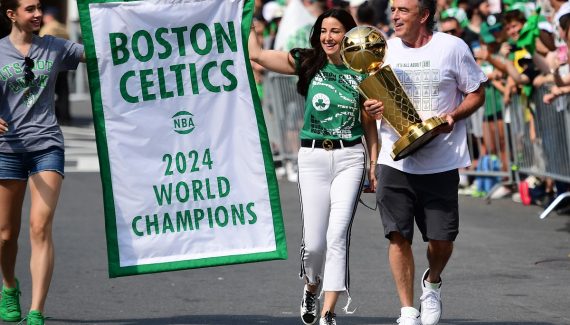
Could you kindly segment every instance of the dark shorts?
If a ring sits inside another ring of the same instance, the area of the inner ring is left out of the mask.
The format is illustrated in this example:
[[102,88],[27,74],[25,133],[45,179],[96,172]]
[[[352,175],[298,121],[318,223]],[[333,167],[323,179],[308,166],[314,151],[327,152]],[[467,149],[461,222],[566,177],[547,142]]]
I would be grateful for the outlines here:
[[486,114],[484,117],[484,121],[492,121],[501,120],[503,119],[502,112],[500,111],[493,114],[487,116]]
[[383,165],[377,165],[376,170],[378,185],[376,196],[383,225],[385,237],[389,239],[391,232],[398,232],[405,238],[412,242],[414,230],[414,220],[421,232],[424,241],[433,240],[441,240],[454,241],[458,233],[459,218],[458,209],[458,192],[459,174],[457,169],[440,173],[422,175],[405,173],[393,168]]
[[29,176],[44,171],[53,171],[59,173],[63,178],[64,174],[64,166],[65,162],[64,155],[64,151],[58,147],[51,147],[46,149],[38,151],[22,153],[4,153],[0,152],[0,179],[7,180],[27,180]]

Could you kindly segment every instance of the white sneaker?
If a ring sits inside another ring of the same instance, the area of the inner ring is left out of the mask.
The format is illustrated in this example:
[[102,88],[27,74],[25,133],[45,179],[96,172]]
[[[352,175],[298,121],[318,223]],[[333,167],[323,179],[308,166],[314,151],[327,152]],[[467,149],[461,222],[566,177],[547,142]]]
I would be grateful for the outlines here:
[[325,315],[326,316],[321,317],[319,323],[319,325],[335,325],[337,324],[335,318],[336,318],[336,314],[329,311],[327,311]]
[[319,305],[319,301],[316,293],[311,293],[308,289],[307,285],[305,285],[304,290],[302,301],[300,308],[300,312],[303,324],[310,325],[315,324],[318,318],[320,318],[316,316],[320,309]]
[[420,313],[415,308],[411,307],[403,307],[401,310],[401,314],[397,321],[397,324],[402,325],[422,325],[420,318]]
[[286,176],[286,171],[285,167],[276,167],[275,170],[276,175],[278,179],[280,179],[285,176]]
[[428,276],[429,272],[429,267],[424,273],[421,280],[421,285],[423,294],[420,298],[421,304],[421,323],[424,325],[434,325],[438,324],[441,316],[442,311],[441,292],[440,294],[442,281],[441,280],[437,289],[428,288],[425,284],[424,280],[426,280]]
[[458,190],[458,194],[461,195],[466,195],[470,196],[477,191],[477,185],[476,183],[472,183],[474,184],[468,186],[464,188],[459,188]]
[[514,192],[511,198],[513,202],[518,203],[522,203],[522,201],[520,193],[516,192],[515,194]]
[[293,172],[291,173],[287,173],[287,180],[290,182],[294,183],[298,182],[298,174],[297,172]]
[[459,177],[459,187],[461,188],[465,188],[469,186],[469,183],[468,176],[464,174],[460,174]]
[[501,199],[512,193],[512,192],[509,188],[505,186],[501,186],[494,191],[493,192],[490,198],[493,199]]

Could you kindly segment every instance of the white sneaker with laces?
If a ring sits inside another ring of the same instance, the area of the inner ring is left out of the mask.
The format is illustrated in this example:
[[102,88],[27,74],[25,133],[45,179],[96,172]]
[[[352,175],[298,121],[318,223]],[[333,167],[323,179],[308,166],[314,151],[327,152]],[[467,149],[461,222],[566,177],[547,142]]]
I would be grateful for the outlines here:
[[397,324],[402,325],[422,325],[420,318],[420,314],[419,311],[412,307],[403,307],[401,310],[401,314],[397,321]]
[[429,267],[424,273],[422,277],[421,283],[423,295],[420,297],[421,305],[420,312],[421,310],[421,323],[424,325],[435,325],[439,322],[441,315],[442,311],[441,292],[441,287],[442,281],[440,280],[439,284],[437,289],[430,288],[425,282],[428,276],[429,272]]
[[303,291],[303,295],[302,302],[300,307],[300,311],[302,322],[306,325],[310,325],[315,324],[319,317],[317,315],[320,309],[319,305],[319,301],[316,293],[312,293],[308,290],[308,286],[306,284]]

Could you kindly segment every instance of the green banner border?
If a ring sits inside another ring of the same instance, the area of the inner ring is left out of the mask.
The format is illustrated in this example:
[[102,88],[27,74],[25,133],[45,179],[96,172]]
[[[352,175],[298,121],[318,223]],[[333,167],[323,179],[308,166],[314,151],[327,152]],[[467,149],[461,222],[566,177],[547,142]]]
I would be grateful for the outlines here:
[[[124,267],[120,267],[119,256],[118,236],[116,223],[115,204],[111,179],[111,172],[106,134],[105,121],[101,95],[100,79],[94,41],[89,5],[95,3],[111,3],[134,2],[134,0],[77,0],[82,34],[87,60],[87,67],[97,145],[100,167],[100,172],[103,188],[103,193],[109,274],[111,278],[123,276],[179,270],[193,268],[199,268],[231,264],[245,263],[279,259],[287,259],[287,252],[285,230],[282,215],[278,183],[275,173],[272,153],[270,147],[268,135],[260,101],[257,91],[250,61],[246,59],[246,64],[251,95],[253,100],[264,163],[270,203],[273,218],[274,234],[276,242],[276,251],[260,253],[235,255],[171,262]],[[248,50],[248,40],[254,7],[254,0],[245,0],[241,27],[243,44],[242,45],[245,57],[249,57]]]

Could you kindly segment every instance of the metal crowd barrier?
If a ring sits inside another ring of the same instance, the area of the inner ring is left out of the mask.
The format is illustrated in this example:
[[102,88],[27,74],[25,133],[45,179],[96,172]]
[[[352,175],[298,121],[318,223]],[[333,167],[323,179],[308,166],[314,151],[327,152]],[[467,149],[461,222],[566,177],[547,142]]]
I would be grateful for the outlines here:
[[[514,107],[511,115],[513,120],[512,138],[515,142],[514,151],[514,164],[519,174],[548,178],[558,182],[570,183],[570,129],[570,112],[568,108],[569,96],[558,97],[552,104],[544,104],[543,97],[548,91],[548,87],[534,88],[533,97],[528,109],[523,109],[525,106],[523,101],[517,101],[518,106]],[[570,196],[569,191],[563,193],[559,193],[556,199],[541,213],[540,218],[544,219],[566,198]]]
[[[461,174],[473,176],[477,178],[494,177],[501,178],[486,195],[485,199],[490,203],[490,198],[497,189],[505,185],[511,186],[516,185],[525,177],[534,176],[543,179],[549,178],[556,181],[570,184],[570,111],[568,107],[570,98],[566,96],[557,98],[551,105],[543,103],[543,97],[548,91],[548,86],[534,88],[532,97],[528,100],[519,95],[513,95],[509,103],[503,107],[502,112],[493,114],[492,118],[483,119],[484,107],[469,118],[468,129],[469,148],[473,161],[473,167],[477,166],[484,155],[493,155],[501,158],[501,171],[492,171],[475,168],[460,171]],[[541,213],[540,218],[544,219],[565,199],[570,196],[570,192],[558,193],[557,198]],[[490,124],[497,122],[502,115],[502,125],[496,125],[494,130],[489,128]]]
[[[485,114],[485,107],[480,108],[467,122],[468,142],[469,150],[473,159],[473,167],[461,170],[460,174],[478,179],[495,179],[495,184],[483,195],[488,203],[498,189],[504,186],[516,188],[523,177],[534,176],[543,179],[549,178],[556,181],[570,184],[570,96],[559,97],[551,104],[544,104],[542,98],[548,91],[547,87],[534,88],[533,95],[528,102],[524,97],[515,94],[507,105],[497,102],[490,102],[501,109]],[[303,122],[304,100],[296,91],[296,77],[270,73],[264,78],[264,111],[270,140],[273,146],[275,160],[295,161],[299,146],[299,132]],[[558,193],[557,198],[541,213],[540,218],[544,219],[565,199],[570,197],[570,192]],[[494,161],[500,162],[496,168],[480,168],[481,162],[484,156],[493,157]],[[487,96],[487,100],[496,101],[496,96]]]
[[296,90],[297,77],[284,75],[275,73],[268,73],[264,79],[264,95],[263,104],[269,137],[273,147],[275,160],[293,161],[296,165],[297,154],[300,146],[299,133],[303,123],[304,103],[304,99]]

